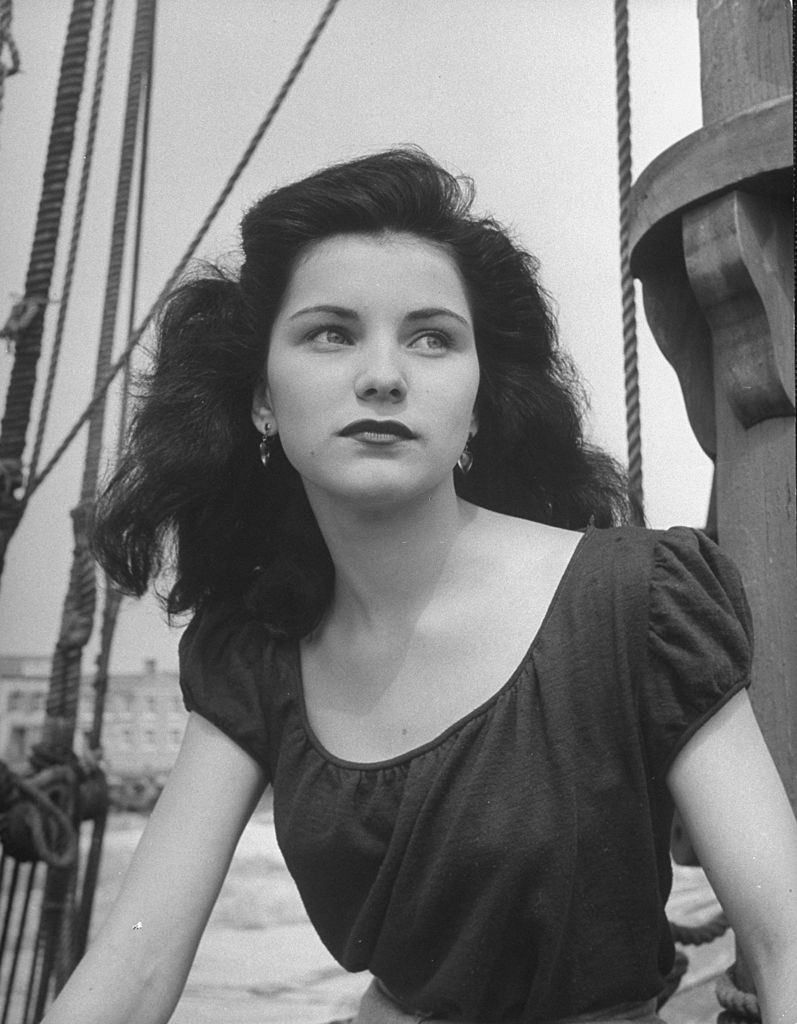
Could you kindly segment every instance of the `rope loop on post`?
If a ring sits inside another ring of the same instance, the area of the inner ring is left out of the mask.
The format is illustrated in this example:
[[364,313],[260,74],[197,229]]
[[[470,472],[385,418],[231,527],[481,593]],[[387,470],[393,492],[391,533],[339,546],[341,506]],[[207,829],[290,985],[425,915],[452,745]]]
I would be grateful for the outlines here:
[[75,863],[78,850],[76,829],[69,813],[60,804],[72,809],[77,780],[72,769],[62,765],[48,769],[28,779],[20,777],[0,761],[0,838],[4,853],[21,862],[43,861],[52,867],[60,869],[69,867]]
[[698,946],[711,942],[725,934],[729,927],[729,923],[723,911],[717,914],[701,924],[692,926],[670,922],[670,929],[673,940],[684,945]]
[[745,1022],[762,1022],[761,1013],[757,997],[752,993],[742,991],[737,987],[735,975],[735,963],[721,974],[716,985],[716,998],[725,1011],[718,1017],[718,1024],[735,1024]]

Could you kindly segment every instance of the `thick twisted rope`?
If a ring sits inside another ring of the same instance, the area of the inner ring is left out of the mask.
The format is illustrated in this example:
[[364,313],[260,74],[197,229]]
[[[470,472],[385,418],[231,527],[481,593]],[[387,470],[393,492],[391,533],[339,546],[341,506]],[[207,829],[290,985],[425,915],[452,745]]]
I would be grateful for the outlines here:
[[15,495],[22,479],[22,458],[36,380],[36,369],[41,349],[45,307],[48,302],[79,104],[83,86],[94,4],[94,0],[74,0],[63,52],[36,224],[25,286],[24,298],[16,304],[0,335],[15,343],[15,356],[7,392],[5,411],[0,429],[0,573],[6,547],[21,518],[25,502]]
[[708,943],[725,934],[729,927],[729,923],[724,913],[720,912],[707,921],[699,925],[692,926],[670,922],[670,929],[673,940],[684,945],[692,945],[697,946]]
[[742,1021],[761,1022],[761,1013],[757,997],[752,993],[744,992],[737,987],[735,977],[734,964],[718,978],[716,986],[716,996],[718,1001],[727,1013],[721,1014],[719,1019],[729,1024],[738,1020]]
[[101,36],[97,59],[90,113],[74,219],[66,264],[55,333],[33,452],[28,472],[29,478],[35,478],[42,448],[59,361],[83,223],[94,152],[107,63],[107,58],[114,5],[114,0],[106,0]]
[[340,0],[329,0],[323,12],[300,54],[217,199],[153,304],[138,327],[129,338],[123,352],[110,369],[106,377],[98,387],[84,411],[67,434],[39,475],[29,483],[25,498],[30,497],[41,484],[71,444],[98,404],[103,401],[108,388],[119,372],[128,362],[135,348],[166,297],[170,293],[198,248],[248,163],[260,142],[279,111]]
[[619,210],[619,225],[625,392],[629,489],[634,519],[639,524],[644,523],[644,507],[641,438],[641,427],[634,282],[630,267],[630,197],[632,178],[630,100],[630,70],[628,36],[628,0],[615,0],[615,45]]
[[[70,750],[75,725],[80,682],[82,649],[88,641],[93,625],[96,596],[96,579],[94,563],[90,552],[88,534],[100,464],[105,402],[96,405],[90,420],[80,502],[73,514],[75,546],[69,584],[62,614],[61,629],[56,647],[48,695],[43,744],[57,750]],[[127,93],[102,320],[95,373],[95,384],[104,379],[110,364],[123,269],[125,244],[139,122],[140,102],[152,50],[151,37],[154,30],[154,0],[138,0]]]

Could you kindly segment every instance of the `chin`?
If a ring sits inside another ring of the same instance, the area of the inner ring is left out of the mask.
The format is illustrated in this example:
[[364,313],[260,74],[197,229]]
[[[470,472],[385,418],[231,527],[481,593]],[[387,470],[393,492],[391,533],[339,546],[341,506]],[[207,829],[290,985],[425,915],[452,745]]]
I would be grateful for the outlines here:
[[445,478],[408,479],[408,474],[370,474],[368,479],[360,479],[345,481],[339,479],[334,487],[320,487],[333,499],[364,513],[384,514],[421,501],[427,501],[444,487],[454,487],[451,472],[447,469]]

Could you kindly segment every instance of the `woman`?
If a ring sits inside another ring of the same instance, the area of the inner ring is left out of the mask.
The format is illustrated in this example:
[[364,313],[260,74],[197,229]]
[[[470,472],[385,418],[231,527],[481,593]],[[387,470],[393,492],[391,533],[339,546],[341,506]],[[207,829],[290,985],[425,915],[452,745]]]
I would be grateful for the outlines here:
[[553,324],[531,260],[495,222],[472,215],[470,191],[419,151],[401,149],[335,167],[264,197],[242,221],[244,261],[236,280],[216,274],[183,285],[162,317],[159,357],[124,460],[101,501],[96,536],[98,557],[121,586],[140,594],[173,550],[169,613],[195,612],[181,642],[181,682],[190,717],[180,755],[133,861],[116,907],[46,1021],[166,1021],[176,1003],[241,831],[267,783],[273,784],[276,833],[311,918],[325,944],[347,969],[374,972],[357,1021],[540,1021],[610,1019],[655,1021],[655,1000],[674,956],[663,908],[672,882],[667,841],[675,801],[755,974],[766,1023],[796,1020],[797,836],[793,817],[744,695],[750,654],[748,613],[736,571],[703,535],[683,529],[655,532],[626,527],[622,479],[610,460],[583,443],[575,377],[555,342]]

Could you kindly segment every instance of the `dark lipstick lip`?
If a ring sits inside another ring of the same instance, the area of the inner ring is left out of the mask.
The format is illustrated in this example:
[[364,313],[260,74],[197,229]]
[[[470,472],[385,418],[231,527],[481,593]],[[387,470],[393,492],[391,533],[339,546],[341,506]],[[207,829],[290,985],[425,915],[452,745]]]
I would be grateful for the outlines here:
[[340,436],[346,437],[368,432],[378,433],[388,435],[394,435],[406,439],[413,439],[416,435],[404,424],[399,421],[389,420],[358,420],[349,424],[340,431]]

